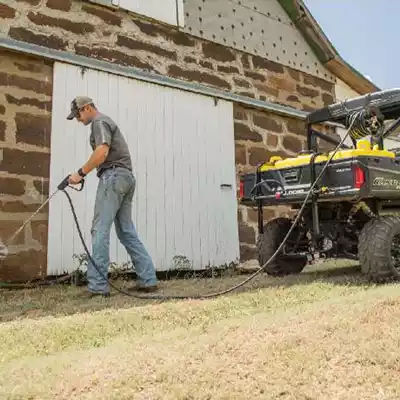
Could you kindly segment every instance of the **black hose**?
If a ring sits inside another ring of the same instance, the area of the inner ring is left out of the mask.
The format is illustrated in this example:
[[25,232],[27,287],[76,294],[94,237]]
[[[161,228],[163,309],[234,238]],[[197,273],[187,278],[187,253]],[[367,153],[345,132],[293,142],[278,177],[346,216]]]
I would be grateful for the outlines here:
[[249,277],[240,283],[230,288],[218,292],[202,295],[191,296],[187,295],[183,296],[175,295],[137,295],[126,292],[112,284],[101,272],[91,256],[83,237],[76,214],[72,200],[68,193],[64,189],[63,191],[67,197],[81,241],[87,255],[97,271],[109,284],[112,287],[122,294],[132,297],[142,299],[168,300],[181,299],[207,299],[217,297],[231,292],[246,284],[248,282],[253,279],[263,271],[267,265],[271,263],[276,257],[283,247],[294,229],[297,225],[303,213],[309,198],[313,192],[316,185],[321,178],[333,158],[346,139],[351,129],[355,119],[353,119],[350,124],[348,130],[341,141],[337,146],[331,156],[328,160],[310,188],[304,201],[290,229],[273,255],[255,272]]
[[[258,275],[274,260],[285,244],[294,229],[297,225],[303,213],[308,201],[309,197],[313,194],[314,188],[319,181],[335,155],[346,139],[350,132],[356,118],[353,118],[347,131],[340,143],[338,144],[333,153],[326,163],[310,188],[304,201],[290,229],[273,255],[255,272],[243,281],[233,287],[213,293],[201,295],[186,295],[182,296],[176,295],[138,295],[126,292],[112,284],[106,276],[104,276],[94,261],[88,249],[83,236],[75,210],[71,197],[64,188],[62,190],[67,197],[79,235],[81,241],[85,251],[92,264],[99,274],[107,281],[109,285],[122,294],[133,298],[153,300],[171,300],[194,299],[208,299],[218,297],[231,292],[237,289],[256,277]],[[46,283],[48,285],[58,281],[56,280]],[[71,276],[71,274],[62,278],[65,279]],[[1,286],[7,288],[7,284]],[[33,283],[31,287],[36,287]],[[28,285],[23,288],[29,287]]]
[[[383,125],[384,117],[381,113],[378,107],[373,106],[352,113],[347,116],[346,121],[347,124],[351,124],[352,128],[350,130],[350,136],[353,140],[357,140],[362,138],[373,134]],[[373,116],[377,117],[377,121],[373,123],[372,118]]]

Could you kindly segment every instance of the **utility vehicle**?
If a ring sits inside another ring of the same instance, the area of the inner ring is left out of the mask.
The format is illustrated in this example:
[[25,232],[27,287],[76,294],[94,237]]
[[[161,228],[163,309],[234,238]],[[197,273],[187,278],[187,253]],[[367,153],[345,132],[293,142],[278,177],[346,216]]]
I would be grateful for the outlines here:
[[[321,257],[359,259],[362,272],[377,283],[400,278],[400,153],[399,149],[384,149],[384,140],[400,126],[400,89],[392,89],[372,93],[336,103],[309,113],[306,120],[307,149],[300,152],[296,157],[284,159],[274,156],[257,166],[256,171],[240,176],[240,202],[250,207],[258,207],[258,230],[257,247],[259,265],[264,265],[276,251],[291,228],[294,219],[280,217],[264,222],[263,206],[287,205],[296,210],[301,208],[314,182],[326,163],[331,160],[324,173],[310,194],[299,221],[279,253],[265,268],[266,273],[275,276],[300,273],[309,263],[313,263]],[[349,134],[352,144],[348,146],[315,129],[314,124],[329,124],[347,129],[352,124]],[[324,152],[318,149],[318,139],[326,141],[337,147],[336,151]]]

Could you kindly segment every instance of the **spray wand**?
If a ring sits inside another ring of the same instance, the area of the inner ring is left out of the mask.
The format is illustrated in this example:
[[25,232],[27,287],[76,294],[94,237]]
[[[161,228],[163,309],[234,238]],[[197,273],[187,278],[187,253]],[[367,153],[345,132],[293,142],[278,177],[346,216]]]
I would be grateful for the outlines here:
[[80,182],[82,186],[78,189],[70,185],[69,184],[69,179],[70,175],[66,176],[57,188],[39,207],[13,234],[7,241],[8,242],[4,243],[0,240],[0,260],[6,259],[8,255],[8,247],[14,240],[23,230],[28,223],[33,220],[36,216],[51,200],[59,191],[63,191],[68,187],[78,191],[82,191],[84,186],[84,179]]
[[[80,238],[85,251],[92,264],[97,271],[109,284],[112,287],[122,294],[130,297],[142,299],[164,300],[179,299],[206,299],[218,297],[233,291],[244,285],[262,272],[268,264],[272,262],[283,248],[292,232],[299,222],[310,197],[313,192],[315,187],[320,180],[333,159],[335,155],[346,139],[350,134],[356,117],[350,123],[346,133],[340,142],[332,153],[320,172],[311,186],[291,227],[282,241],[272,256],[256,271],[243,281],[232,287],[218,292],[201,295],[193,296],[165,295],[136,295],[126,292],[112,284],[109,280],[107,276],[104,276],[94,261],[85,243],[72,200],[65,188],[70,187],[78,191],[82,191],[84,186],[84,180],[82,180],[80,189],[75,188],[69,184],[69,175],[58,185],[57,189],[23,225],[12,237],[13,239],[33,217],[61,190],[67,196],[78,232]],[[30,285],[16,285],[8,284],[2,286],[6,288],[25,287],[33,287]],[[46,284],[48,285],[60,283],[59,279]],[[72,274],[60,279],[64,281],[69,279]],[[0,253],[2,245],[0,241]],[[4,252],[8,253],[6,247]]]

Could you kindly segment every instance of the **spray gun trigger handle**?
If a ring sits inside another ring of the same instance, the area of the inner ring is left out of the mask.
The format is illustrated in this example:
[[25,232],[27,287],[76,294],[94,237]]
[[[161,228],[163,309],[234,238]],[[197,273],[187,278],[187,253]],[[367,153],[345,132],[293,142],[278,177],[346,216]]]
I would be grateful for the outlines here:
[[83,177],[81,181],[80,180],[80,185],[81,185],[79,189],[76,188],[70,185],[69,186],[73,189],[77,191],[81,191],[83,190],[85,181]]
[[60,190],[64,190],[69,184],[69,179],[70,175],[66,176],[63,180],[58,186],[57,188]]
[[84,184],[85,182],[83,177],[82,180],[80,182],[81,185],[79,189],[77,189],[69,184],[69,179],[70,175],[69,175],[64,178],[64,180],[57,186],[58,190],[64,190],[68,187],[70,187],[75,190],[78,191],[82,191],[84,187]]

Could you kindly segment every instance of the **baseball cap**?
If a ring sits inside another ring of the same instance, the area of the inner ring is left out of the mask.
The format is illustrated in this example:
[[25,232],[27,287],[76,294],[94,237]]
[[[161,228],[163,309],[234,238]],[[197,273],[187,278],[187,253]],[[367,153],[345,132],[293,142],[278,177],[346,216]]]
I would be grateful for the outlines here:
[[77,117],[80,109],[85,106],[89,104],[93,104],[93,100],[89,97],[85,96],[77,96],[71,103],[71,111],[69,115],[67,117],[68,120],[71,120]]

